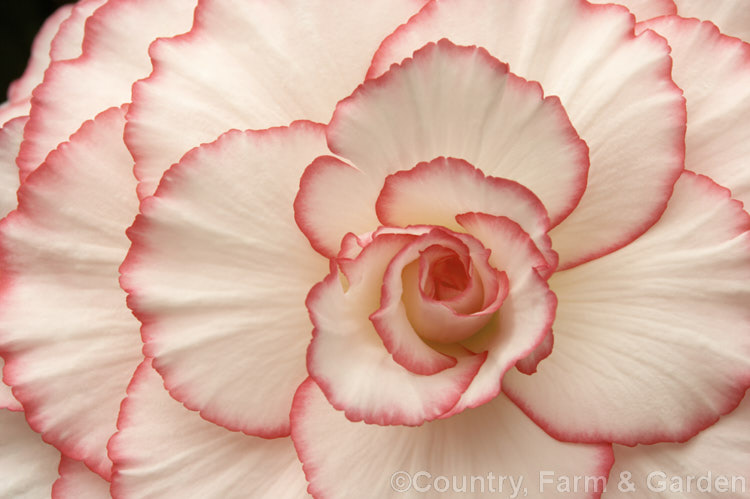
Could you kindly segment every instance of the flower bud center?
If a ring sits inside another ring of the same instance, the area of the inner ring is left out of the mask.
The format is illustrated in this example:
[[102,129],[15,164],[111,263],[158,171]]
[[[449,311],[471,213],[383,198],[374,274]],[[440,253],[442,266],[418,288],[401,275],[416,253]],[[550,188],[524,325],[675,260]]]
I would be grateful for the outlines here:
[[431,263],[429,270],[429,277],[423,290],[426,295],[438,301],[450,300],[465,290],[470,278],[465,267],[456,253],[438,259]]

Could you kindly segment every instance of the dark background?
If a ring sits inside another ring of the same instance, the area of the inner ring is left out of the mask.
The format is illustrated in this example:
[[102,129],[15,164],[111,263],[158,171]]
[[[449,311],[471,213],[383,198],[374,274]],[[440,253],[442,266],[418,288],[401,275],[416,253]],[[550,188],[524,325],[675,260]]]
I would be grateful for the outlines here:
[[31,44],[36,33],[46,18],[59,7],[67,3],[73,3],[73,0],[0,0],[0,104],[6,100],[7,88],[9,83],[21,76],[26,66],[30,52]]

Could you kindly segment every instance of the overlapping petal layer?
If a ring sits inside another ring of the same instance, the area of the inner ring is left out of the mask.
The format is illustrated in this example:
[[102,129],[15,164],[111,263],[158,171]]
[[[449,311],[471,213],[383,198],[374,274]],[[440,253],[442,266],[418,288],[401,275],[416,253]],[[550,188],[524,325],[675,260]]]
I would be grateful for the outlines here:
[[60,460],[60,453],[53,447],[43,442],[40,436],[29,428],[22,412],[16,412],[0,408],[0,497],[18,499],[38,499],[50,495],[53,483],[57,478],[57,466]]
[[151,361],[146,360],[138,368],[128,389],[128,396],[123,403],[118,425],[119,431],[111,440],[109,447],[114,463],[112,493],[115,498],[219,497],[296,498],[305,497],[305,480],[291,441],[285,438],[269,440],[228,431],[202,419],[198,414],[187,410],[169,396],[158,373],[151,367]]
[[[390,347],[397,348],[395,355],[402,354],[398,363],[388,351],[369,318],[379,307],[384,275],[390,263],[416,237],[408,234],[385,234],[375,238],[356,259],[346,263],[343,269],[347,285],[345,290],[336,268],[332,268],[331,274],[311,290],[307,300],[307,306],[315,328],[307,356],[307,370],[325,392],[331,403],[354,421],[389,425],[394,424],[418,425],[443,415],[453,407],[470,384],[486,357],[485,353],[465,351],[450,357],[435,352],[433,357],[428,357],[424,350],[430,348],[415,337],[409,337]],[[404,364],[415,364],[429,369],[405,368]],[[435,356],[452,362],[438,365]],[[403,349],[415,350],[420,342],[423,350],[401,352]],[[414,370],[430,374],[417,374]],[[401,335],[410,333],[402,330]]]
[[[602,477],[598,482],[598,492],[594,491],[595,481],[589,491],[582,491],[574,497],[587,498],[599,497],[612,462],[610,445],[586,445],[561,443],[550,437],[534,424],[511,402],[502,395],[482,407],[470,410],[449,419],[426,423],[418,428],[370,425],[352,422],[331,407],[319,387],[311,380],[306,380],[297,392],[292,410],[292,440],[303,463],[310,491],[315,497],[377,499],[388,497],[511,497],[510,482],[504,479],[502,495],[498,490],[500,483],[499,474],[516,478],[523,476],[525,481],[519,489],[520,494],[538,498],[540,471],[549,471],[556,475]],[[546,484],[543,497],[571,497]],[[433,481],[438,476],[448,477],[447,491],[439,493],[444,484]],[[405,472],[415,479],[410,490],[406,485]],[[466,489],[461,491],[461,480],[465,477]],[[457,479],[457,490],[453,490],[453,476]]]
[[52,488],[52,499],[100,499],[111,497],[109,493],[110,483],[98,475],[94,473],[81,462],[63,456],[59,465],[59,473],[60,477],[55,482]]
[[100,7],[108,0],[79,0],[74,4],[69,16],[62,22],[57,33],[51,41],[51,45],[49,49],[49,55],[52,61],[72,59],[79,57],[82,52],[85,33],[85,24],[87,19]]
[[[400,170],[408,170],[420,163],[444,156],[465,160],[486,174],[517,181],[535,194],[545,206],[554,225],[564,219],[576,205],[585,188],[588,165],[588,149],[572,127],[558,99],[544,96],[538,84],[526,81],[509,73],[508,67],[477,47],[459,47],[446,40],[419,49],[413,57],[392,68],[382,77],[367,81],[350,96],[339,103],[327,131],[329,146],[333,152],[345,158],[363,174],[356,179],[359,198],[355,210],[373,209],[385,177]],[[330,220],[329,229],[345,232],[355,228],[340,227],[336,220]],[[436,196],[430,207],[439,203],[436,192],[425,192]]]
[[548,337],[554,316],[557,300],[546,281],[536,269],[544,267],[546,263],[543,255],[519,225],[504,217],[496,217],[485,214],[468,213],[457,216],[458,222],[473,236],[480,241],[490,250],[489,263],[496,269],[502,269],[507,275],[510,286],[507,298],[490,325],[484,332],[463,343],[473,351],[488,350],[488,357],[470,386],[453,409],[451,413],[457,413],[468,407],[475,407],[489,401],[499,393],[503,376],[515,363],[533,352]]
[[[0,376],[0,409],[7,409],[13,411],[22,411],[23,409],[21,405],[15,398],[12,393],[10,386],[9,386],[2,382],[2,376]],[[0,375],[5,363],[1,357],[0,360]]]
[[77,130],[81,123],[110,107],[130,102],[133,82],[148,75],[151,67],[147,51],[148,46],[156,37],[173,35],[188,31],[196,2],[188,0],[112,0],[97,10],[86,22],[82,54],[77,59],[54,61],[44,75],[44,80],[34,91],[29,122],[26,127],[18,163],[25,174],[38,166],[50,152]]
[[[443,0],[428,4],[421,12],[384,41],[374,59],[369,75],[378,76],[426,43],[446,37],[456,44],[483,46],[492,55],[509,64],[512,72],[524,78],[540,82],[546,94],[559,97],[575,129],[589,146],[591,164],[585,194],[571,215],[551,232],[555,249],[561,256],[561,266],[568,267],[595,258],[625,245],[639,236],[658,219],[665,207],[675,181],[683,169],[685,121],[685,104],[680,91],[671,80],[671,62],[668,45],[651,31],[634,37],[633,17],[624,8],[613,5],[595,5],[575,0],[552,2],[537,0],[518,2],[511,0]],[[534,192],[544,201],[541,192]]]
[[713,0],[709,2],[701,0],[673,0],[677,6],[677,14],[683,17],[693,17],[710,21],[719,27],[724,34],[742,39],[746,42],[750,42],[750,0]]
[[667,443],[648,446],[625,447],[614,445],[615,461],[611,474],[611,481],[604,499],[625,498],[634,495],[624,486],[621,490],[615,485],[623,473],[627,472],[629,480],[637,490],[638,496],[649,499],[696,498],[746,497],[750,480],[750,436],[747,431],[747,424],[750,419],[750,398],[746,397],[736,410],[720,419],[716,424],[700,433],[684,444]]
[[23,134],[23,129],[28,119],[27,117],[19,117],[11,120],[4,125],[0,130],[0,216],[4,216],[17,207],[17,201],[16,192],[20,184],[19,179],[19,171],[16,165],[15,160],[19,150]]
[[[733,197],[750,207],[750,142],[745,124],[750,116],[750,44],[722,35],[711,23],[671,16],[639,24],[638,29],[652,29],[667,39],[671,46],[674,63],[673,76],[676,83],[683,89],[687,102],[688,122],[686,138],[686,168],[697,173],[705,174],[721,185],[730,189]],[[745,3],[750,14],[750,2]]]
[[450,158],[440,158],[427,163],[421,163],[411,170],[398,172],[387,177],[375,205],[379,220],[386,226],[404,227],[418,224],[442,226],[454,230],[461,230],[455,216],[462,213],[475,212],[507,217],[517,223],[529,235],[548,262],[548,271],[552,272],[557,264],[557,255],[552,249],[547,233],[550,228],[550,222],[545,207],[533,193],[522,185],[504,178],[488,177],[467,162]]
[[628,8],[638,21],[644,20],[665,15],[673,15],[677,13],[677,8],[673,0],[619,0],[615,3],[608,0],[587,0],[591,3],[599,4],[617,3]]
[[44,72],[51,61],[50,54],[50,46],[61,25],[71,14],[74,7],[70,5],[63,5],[54,12],[42,25],[33,42],[29,61],[23,75],[9,85],[7,97],[10,102],[17,102],[30,99],[33,90],[42,81]]
[[35,173],[27,178],[19,192],[19,208],[0,223],[0,246],[2,262],[2,292],[0,296],[0,345],[6,360],[5,375],[25,409],[30,425],[68,456],[83,461],[102,476],[108,476],[110,467],[105,448],[107,440],[114,431],[117,411],[135,363],[140,359],[137,322],[125,306],[125,295],[118,285],[118,266],[125,256],[129,244],[124,231],[131,223],[138,206],[132,174],[132,159],[122,141],[124,110],[113,108],[82,126],[69,143],[61,145]]
[[290,127],[257,132],[229,132],[214,143],[195,150],[166,174],[156,195],[142,203],[141,214],[128,234],[134,244],[122,268],[122,285],[130,293],[129,304],[142,322],[146,355],[155,357],[154,367],[162,374],[172,395],[210,420],[234,430],[265,436],[279,436],[289,433],[288,412],[295,389],[306,376],[304,354],[312,328],[303,302],[311,286],[327,274],[329,263],[312,249],[294,223],[293,202],[303,169],[315,157],[326,152],[323,126],[299,121]]
[[559,297],[553,352],[532,376],[508,373],[505,379],[504,389],[538,423],[553,435],[565,440],[584,441],[610,441],[626,444],[684,441],[715,422],[719,416],[732,410],[739,402],[750,382],[750,319],[746,310],[750,299],[750,218],[739,202],[731,199],[728,192],[705,177],[687,172],[679,180],[666,212],[657,224],[637,241],[607,256],[552,276],[549,284]]
[[337,102],[352,91],[363,79],[373,55],[385,36],[419,10],[426,0],[387,0],[375,2],[352,2],[348,0],[315,0],[226,2],[215,0],[206,0],[199,3],[193,28],[187,35],[159,42],[151,50],[155,70],[148,79],[135,86],[126,140],[137,161],[137,173],[141,182],[139,193],[144,197],[153,193],[163,172],[193,146],[213,140],[228,129],[257,129],[285,125],[296,119],[328,122]]

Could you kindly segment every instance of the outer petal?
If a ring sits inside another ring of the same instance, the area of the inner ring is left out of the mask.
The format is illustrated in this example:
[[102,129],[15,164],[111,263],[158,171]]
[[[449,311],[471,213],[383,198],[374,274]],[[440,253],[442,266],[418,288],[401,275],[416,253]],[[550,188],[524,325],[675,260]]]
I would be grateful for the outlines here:
[[328,123],[336,103],[362,81],[375,51],[383,39],[423,5],[426,0],[385,0],[374,2],[352,2],[348,0],[293,0],[281,2],[204,0],[199,4],[193,29],[186,35],[156,43],[152,49],[154,71],[149,79],[136,85],[126,138],[137,162],[137,173],[142,182],[139,192],[143,197],[152,194],[163,171],[192,147],[211,140],[230,128],[257,129],[288,124],[296,118]]
[[112,106],[118,106],[131,101],[131,87],[134,81],[148,75],[150,68],[147,47],[158,36],[171,36],[189,29],[195,4],[193,0],[111,0],[91,16],[86,23],[82,55],[74,60],[53,62],[45,74],[43,83],[34,91],[31,110],[18,162],[24,174],[36,168],[54,148],[75,132],[82,122]]
[[[0,376],[0,409],[7,409],[13,411],[22,411],[23,409],[21,405],[15,398],[12,393],[10,386],[3,383]],[[0,356],[0,372],[1,374],[5,363],[3,359]]]
[[2,261],[2,287],[0,291],[0,344],[6,359],[5,378],[25,408],[30,425],[68,456],[83,461],[100,475],[108,476],[110,467],[105,448],[106,441],[114,431],[116,414],[134,365],[139,357],[138,324],[125,305],[125,295],[118,285],[117,269],[127,250],[125,231],[137,209],[131,158],[122,141],[124,111],[114,107],[86,124],[65,144],[52,154],[36,174],[28,178],[19,192],[19,208],[0,223],[0,246]]
[[595,4],[605,4],[614,3],[622,5],[629,9],[638,22],[644,20],[665,15],[673,15],[677,13],[677,8],[673,0],[618,0],[614,1],[604,0],[587,0]]
[[[673,74],[675,82],[683,89],[687,99],[688,123],[686,139],[686,169],[709,176],[718,183],[731,189],[733,197],[750,206],[750,44],[720,34],[711,23],[671,16],[640,24],[639,29],[652,29],[667,39],[671,46],[674,63]],[[745,2],[750,13],[750,2]]]
[[[653,499],[690,498],[750,498],[750,436],[747,431],[747,424],[750,419],[750,398],[746,397],[732,413],[724,416],[715,424],[683,444],[668,443],[633,447],[614,446],[616,462],[611,474],[612,479],[604,498],[609,499],[631,497],[633,492],[627,492],[624,486],[622,491],[615,485],[626,472],[638,492],[638,497]],[[681,485],[681,490],[671,489]]]
[[272,437],[289,434],[288,412],[296,386],[306,377],[304,356],[312,329],[304,303],[310,287],[327,273],[329,262],[313,251],[294,223],[292,204],[303,168],[314,158],[326,151],[322,126],[300,121],[289,127],[257,132],[229,132],[214,143],[194,150],[166,174],[156,195],[142,203],[140,215],[128,233],[134,245],[122,267],[122,285],[130,293],[129,304],[141,322],[146,356],[155,357],[154,366],[163,376],[172,395],[209,420],[238,431]]
[[704,177],[686,172],[676,185],[674,195],[663,217],[649,232],[625,248],[600,259],[553,276],[549,284],[559,297],[553,351],[533,376],[507,374],[504,389],[540,425],[559,439],[579,441],[611,441],[628,445],[686,440],[734,408],[750,383],[750,317],[747,306],[750,301],[750,217],[739,202],[730,199],[727,191]]
[[285,438],[268,440],[228,431],[204,420],[197,414],[187,410],[169,396],[163,387],[161,378],[147,359],[137,369],[122,408],[118,425],[119,431],[109,443],[110,453],[115,463],[111,491],[114,498],[171,498],[246,497],[274,499],[294,499],[306,497],[304,476],[290,440]]
[[550,1],[544,0],[442,0],[431,3],[384,42],[375,57],[369,76],[381,75],[394,62],[400,61],[425,43],[447,37],[455,43],[485,47],[492,55],[509,64],[512,71],[522,77],[540,82],[546,95],[558,95],[578,134],[589,145],[591,165],[585,194],[573,214],[551,232],[554,247],[560,254],[561,266],[568,267],[600,256],[627,244],[645,232],[662,214],[677,178],[683,169],[685,121],[685,105],[680,90],[672,83],[669,49],[663,39],[649,32],[633,37],[633,17],[623,7],[592,5],[582,0]]
[[724,34],[742,39],[746,42],[750,42],[750,0],[713,0],[709,2],[702,0],[674,0],[678,9],[677,14],[683,17],[693,17],[714,22]]
[[53,483],[57,477],[57,468],[60,458],[60,453],[53,447],[43,442],[40,436],[29,428],[23,413],[0,409],[0,497],[18,499],[39,499],[45,497],[49,497]]
[[[308,489],[315,497],[378,499],[392,497],[524,497],[599,497],[612,462],[611,448],[607,445],[586,445],[561,443],[551,438],[524,416],[521,411],[502,395],[485,405],[449,419],[427,423],[417,428],[394,426],[384,427],[351,422],[329,405],[320,388],[309,379],[298,390],[292,411],[292,437],[310,484]],[[602,478],[590,481],[590,491],[579,490],[577,494],[557,493],[555,485],[545,484],[541,491],[539,476],[543,470],[558,476],[583,475]],[[518,495],[513,496],[509,476],[517,482],[523,476]],[[448,483],[445,491],[439,492],[446,483],[437,477],[446,477]],[[460,490],[465,477],[466,489]],[[599,490],[594,492],[597,481]]]
[[15,118],[28,116],[30,109],[30,100],[23,100],[15,103],[7,102],[0,104],[0,126]]
[[82,52],[83,43],[85,32],[85,23],[92,14],[100,7],[105,4],[108,0],[80,0],[74,4],[69,17],[62,22],[57,33],[51,43],[49,54],[53,62],[54,61],[78,58]]
[[100,499],[110,497],[109,491],[110,483],[91,471],[81,462],[63,456],[59,465],[59,473],[60,477],[55,482],[52,489],[52,499]]
[[[368,176],[373,187],[379,187],[385,176],[440,156],[452,157],[466,160],[486,174],[511,179],[525,186],[538,196],[547,209],[554,224],[566,217],[577,204],[585,188],[588,165],[588,149],[571,125],[557,97],[544,97],[540,86],[510,74],[507,66],[477,47],[458,47],[445,39],[435,44],[430,44],[414,53],[413,57],[392,68],[382,77],[367,81],[350,96],[339,103],[327,131],[329,146],[332,151],[348,159]],[[370,202],[368,191],[362,194],[362,203]]]
[[[386,234],[375,238],[354,261],[342,263],[348,286],[345,290],[335,267],[327,278],[312,288],[306,302],[315,328],[307,357],[307,370],[324,391],[332,404],[352,420],[384,425],[399,424],[414,426],[441,416],[453,407],[470,384],[486,357],[486,353],[455,356],[457,361],[453,366],[442,365],[440,370],[430,369],[431,375],[417,374],[396,361],[383,344],[369,316],[379,308],[383,277],[390,262],[414,237],[410,235]],[[423,352],[416,352],[422,365],[434,359],[427,359]],[[407,347],[414,344],[405,342]]]
[[56,10],[44,23],[35,37],[31,50],[30,59],[22,76],[10,84],[8,91],[8,100],[12,102],[24,101],[30,99],[33,89],[42,81],[44,72],[51,62],[50,55],[50,46],[62,23],[70,16],[73,6],[69,5],[63,5]]
[[16,165],[15,160],[19,150],[23,133],[23,128],[29,118],[24,116],[13,119],[6,123],[0,130],[0,216],[5,216],[17,206],[17,201],[16,192],[19,186],[19,171]]

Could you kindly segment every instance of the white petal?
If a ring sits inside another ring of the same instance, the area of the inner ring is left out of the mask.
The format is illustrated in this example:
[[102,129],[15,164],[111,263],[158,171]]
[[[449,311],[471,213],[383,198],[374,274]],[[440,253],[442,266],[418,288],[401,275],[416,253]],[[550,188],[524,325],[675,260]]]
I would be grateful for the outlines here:
[[132,173],[132,159],[122,141],[124,111],[114,107],[86,124],[65,144],[52,154],[39,170],[27,178],[19,192],[20,208],[3,220],[0,228],[3,268],[0,341],[6,360],[5,375],[25,409],[31,426],[68,456],[80,460],[105,477],[109,474],[110,464],[105,447],[108,438],[115,430],[116,415],[134,365],[141,356],[137,322],[126,307],[125,294],[118,285],[118,267],[127,252],[128,244],[124,231],[131,224],[138,205]]
[[474,212],[506,217],[518,224],[530,236],[549,263],[550,271],[556,267],[557,255],[552,251],[547,233],[550,226],[549,218],[544,206],[536,196],[524,186],[506,179],[486,176],[466,162],[449,158],[440,158],[427,163],[423,163],[408,171],[401,171],[387,178],[376,203],[376,212],[383,225],[402,227],[419,224],[443,226],[449,229],[463,231],[455,219],[456,215],[469,212]]
[[22,412],[16,412],[5,409],[0,409],[0,497],[11,499],[41,499],[50,496],[53,483],[57,477],[57,470],[60,459],[60,453],[53,447],[43,442],[40,436],[29,428]]
[[[685,167],[689,170],[708,176],[721,185],[730,189],[733,197],[750,206],[750,44],[720,34],[711,23],[671,16],[640,24],[638,29],[652,29],[667,39],[672,49],[674,80],[684,91],[687,100],[688,122],[686,140],[686,158]],[[746,4],[750,13],[750,2]]]
[[111,497],[109,493],[110,483],[102,478],[98,475],[90,470],[81,462],[63,456],[60,462],[59,469],[60,478],[53,484],[52,494],[54,499],[99,499]]
[[588,149],[573,128],[557,97],[545,97],[540,86],[509,73],[507,66],[477,47],[459,47],[445,39],[435,44],[429,44],[379,78],[366,81],[351,96],[339,102],[327,131],[329,146],[333,152],[345,158],[369,177],[374,187],[380,186],[387,175],[442,156],[466,160],[485,174],[513,180],[530,189],[544,204],[554,225],[562,220],[575,208],[585,188],[588,168]]
[[282,438],[269,440],[228,431],[204,420],[197,414],[186,409],[171,397],[164,388],[162,379],[151,366],[150,361],[145,361],[136,372],[123,405],[118,425],[119,431],[111,440],[109,447],[114,463],[112,491],[114,497],[139,499],[247,497],[271,499],[296,499],[305,497],[306,482],[290,438]]
[[22,76],[17,80],[11,83],[8,89],[8,98],[11,103],[30,99],[35,87],[42,81],[44,73],[51,61],[50,56],[50,46],[62,23],[70,16],[73,6],[69,5],[63,5],[56,10],[44,23],[35,37],[31,49],[30,59]]
[[667,15],[672,15],[676,14],[677,8],[673,0],[588,0],[590,3],[603,4],[615,3],[624,6],[630,10],[638,21],[642,21],[651,18]]
[[[379,426],[351,422],[330,406],[318,386],[309,379],[298,390],[292,412],[292,437],[310,484],[309,491],[317,497],[376,499],[391,497],[428,498],[451,497],[567,497],[586,498],[600,497],[594,488],[602,489],[612,462],[610,445],[563,444],[548,436],[505,397],[501,395],[488,404],[447,419],[428,423],[416,428],[397,426]],[[577,494],[557,492],[555,483],[540,489],[540,472],[553,473],[547,477],[574,476],[603,477],[589,482],[589,490],[585,492],[583,482]],[[513,495],[508,477],[512,477],[517,484],[522,477],[519,489],[520,494]],[[447,491],[439,492],[445,482],[437,477],[447,477]],[[461,492],[462,478],[466,479],[466,490]],[[506,477],[501,483],[499,475]],[[453,477],[457,480],[454,490]]]
[[80,0],[73,5],[73,9],[68,18],[63,21],[57,33],[51,42],[50,53],[50,57],[54,61],[78,58],[82,52],[82,48],[85,32],[85,24],[89,17],[100,7],[105,4],[108,0]]
[[551,355],[538,365],[538,371],[531,376],[508,372],[503,389],[549,433],[567,441],[609,441],[626,444],[684,441],[735,407],[750,384],[750,232],[750,217],[738,202],[729,198],[728,192],[705,177],[686,172],[678,182],[666,212],[657,224],[637,241],[605,257],[554,275],[549,283],[560,299],[554,324],[555,342]]
[[637,487],[639,497],[646,499],[697,498],[731,498],[738,499],[750,497],[750,434],[746,431],[750,417],[750,397],[746,397],[739,407],[729,414],[724,416],[715,424],[684,443],[668,443],[634,447],[614,446],[615,461],[607,494],[602,495],[603,499],[627,498],[633,495],[616,488],[622,473],[629,472],[630,482]]
[[35,89],[30,116],[18,161],[19,165],[25,172],[36,168],[59,143],[66,141],[82,122],[95,116],[107,108],[130,102],[133,82],[148,75],[151,68],[147,48],[154,39],[161,36],[170,36],[189,30],[195,4],[193,0],[144,0],[136,3],[126,0],[112,0],[98,10],[87,20],[82,55],[76,59],[53,62],[45,74],[44,81]]
[[[21,405],[15,398],[12,393],[10,386],[6,385],[2,380],[2,376],[0,376],[0,409],[8,409],[12,411],[22,411],[23,409]],[[5,363],[4,359],[0,358],[0,375]]]
[[154,71],[149,79],[135,86],[127,136],[128,144],[138,163],[137,172],[143,183],[139,191],[142,196],[152,195],[163,171],[178,160],[190,148],[212,140],[228,129],[258,129],[288,124],[297,118],[327,123],[338,101],[350,93],[363,79],[373,55],[384,37],[419,10],[426,0],[389,0],[354,2],[350,0],[296,0],[281,2],[250,1],[238,2],[209,0],[200,3],[196,15],[196,23],[189,34],[155,44],[152,50]]
[[[345,290],[336,269],[309,292],[307,304],[315,328],[307,357],[307,370],[325,392],[331,403],[346,414],[351,420],[384,425],[419,425],[428,420],[436,419],[452,409],[473,379],[486,357],[486,352],[475,354],[468,351],[461,356],[453,355],[457,362],[433,368],[435,361],[419,350],[414,355],[422,367],[433,361],[428,375],[418,374],[404,367],[404,361],[397,362],[387,349],[369,317],[379,308],[383,277],[389,264],[400,251],[413,241],[414,236],[402,234],[384,234],[375,238],[354,261],[341,262],[349,286]],[[396,344],[397,348],[414,349],[414,342],[422,341],[415,337],[407,338]]]
[[750,43],[750,0],[673,0],[677,6],[677,14],[683,17],[693,17],[710,21],[717,25],[724,34],[738,38]]
[[13,119],[5,124],[0,130],[0,217],[7,215],[10,211],[16,208],[17,204],[16,192],[20,184],[19,179],[19,170],[15,162],[23,136],[23,129],[28,119],[27,117],[19,117]]
[[586,191],[574,212],[551,232],[554,249],[560,253],[561,266],[568,267],[613,251],[638,237],[659,218],[671,193],[673,185],[683,168],[684,154],[685,107],[681,92],[672,81],[669,48],[663,39],[649,32],[634,38],[633,18],[625,8],[613,5],[602,6],[576,0],[549,1],[545,0],[443,0],[431,3],[384,42],[375,57],[369,75],[379,75],[426,43],[447,37],[456,44],[482,46],[498,59],[508,63],[512,72],[524,78],[540,82],[546,95],[558,95],[577,133],[589,146],[591,163]]
[[142,329],[146,355],[155,358],[154,366],[164,377],[172,395],[208,419],[229,428],[267,437],[289,434],[288,412],[294,392],[305,377],[305,349],[313,331],[304,303],[309,289],[328,273],[328,261],[313,250],[294,222],[293,202],[303,168],[315,157],[327,151],[322,126],[300,121],[291,127],[255,132],[229,132],[214,143],[197,148],[166,174],[156,195],[142,203],[141,214],[128,234],[134,244],[122,268],[122,285],[131,295],[128,302],[144,325]]

